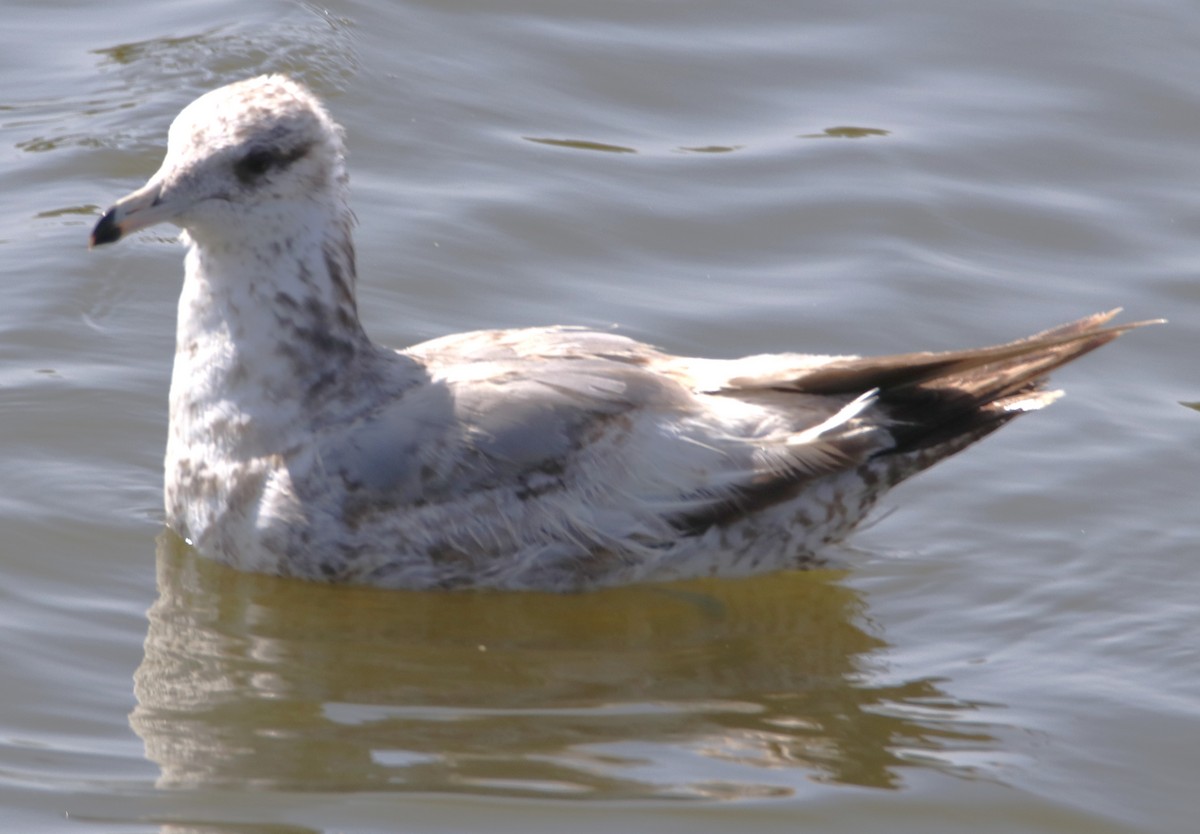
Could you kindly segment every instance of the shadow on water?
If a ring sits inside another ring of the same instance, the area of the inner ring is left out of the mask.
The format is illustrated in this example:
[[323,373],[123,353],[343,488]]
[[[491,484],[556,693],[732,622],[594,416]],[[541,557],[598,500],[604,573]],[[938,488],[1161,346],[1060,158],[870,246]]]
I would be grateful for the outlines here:
[[160,787],[243,787],[278,790],[450,792],[518,796],[606,798],[781,796],[811,780],[885,788],[899,786],[902,766],[946,760],[949,751],[993,746],[986,727],[970,720],[971,705],[953,701],[927,679],[887,685],[872,681],[871,661],[887,644],[862,627],[861,598],[829,572],[781,574],[749,580],[633,588],[570,596],[484,593],[416,593],[337,587],[239,573],[198,557],[173,535],[163,534],[158,545],[158,599],[150,610],[145,656],[134,678],[138,703],[129,720],[161,772]]

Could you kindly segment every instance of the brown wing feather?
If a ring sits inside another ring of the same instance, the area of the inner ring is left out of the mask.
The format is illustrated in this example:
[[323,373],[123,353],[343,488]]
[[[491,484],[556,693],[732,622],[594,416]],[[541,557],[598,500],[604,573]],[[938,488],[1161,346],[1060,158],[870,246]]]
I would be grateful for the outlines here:
[[972,387],[990,375],[986,371],[970,377],[969,372],[990,366],[1029,379],[1042,375],[1076,358],[1109,342],[1128,330],[1162,321],[1152,320],[1108,327],[1103,326],[1120,312],[1119,308],[1055,327],[1025,338],[997,346],[945,352],[922,352],[875,357],[833,360],[794,380],[787,388],[808,393],[830,394],[859,392],[873,388],[884,390],[906,385],[917,385],[937,379],[957,378]]

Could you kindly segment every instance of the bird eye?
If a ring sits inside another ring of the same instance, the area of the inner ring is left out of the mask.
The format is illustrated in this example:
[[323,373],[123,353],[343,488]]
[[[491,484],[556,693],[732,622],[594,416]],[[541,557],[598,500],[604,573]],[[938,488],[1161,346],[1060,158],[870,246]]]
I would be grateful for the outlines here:
[[243,157],[236,162],[234,167],[235,173],[240,181],[246,184],[250,184],[264,175],[276,163],[276,157],[271,151],[265,148],[256,148],[251,150]]

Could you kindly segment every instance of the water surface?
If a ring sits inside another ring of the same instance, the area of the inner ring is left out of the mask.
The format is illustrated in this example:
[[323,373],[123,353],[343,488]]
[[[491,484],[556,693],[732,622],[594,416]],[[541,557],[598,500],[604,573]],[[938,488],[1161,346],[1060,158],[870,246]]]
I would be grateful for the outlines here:
[[[0,828],[25,832],[613,831],[1192,832],[1200,737],[1195,482],[1200,416],[1178,403],[1200,399],[1197,262],[1200,15],[1192,3],[1115,0],[1079,5],[844,2],[403,2],[137,4],[26,3],[7,8],[0,53],[0,500]],[[262,71],[289,71],[315,87],[347,130],[358,230],[361,306],[369,333],[395,346],[468,328],[559,323],[612,326],[677,352],[727,356],[775,350],[870,353],[998,342],[1113,305],[1172,324],[1134,333],[1056,376],[1070,396],[904,486],[846,552],[849,569],[574,596],[413,594],[330,588],[234,573],[200,559],[161,528],[161,461],[181,250],[164,228],[90,254],[84,243],[100,210],[156,170],[171,117],[201,91]]]

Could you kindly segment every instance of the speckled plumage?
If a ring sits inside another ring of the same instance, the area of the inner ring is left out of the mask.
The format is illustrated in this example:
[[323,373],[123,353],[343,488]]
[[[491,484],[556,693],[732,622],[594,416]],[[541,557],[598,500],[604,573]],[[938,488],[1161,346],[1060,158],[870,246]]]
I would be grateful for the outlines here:
[[189,105],[172,124],[164,165],[145,187],[118,202],[96,225],[94,245],[165,220],[182,226],[189,249],[179,307],[165,484],[166,521],[203,553],[240,568],[315,579],[411,588],[487,587],[565,590],[711,574],[734,575],[821,563],[824,546],[847,535],[888,487],[987,434],[1014,416],[1053,400],[1040,386],[1046,372],[1118,336],[1105,313],[999,348],[869,359],[782,354],[721,361],[674,357],[616,334],[561,327],[459,334],[396,351],[373,345],[359,325],[342,134],[313,95],[282,76],[265,76],[220,88]]

